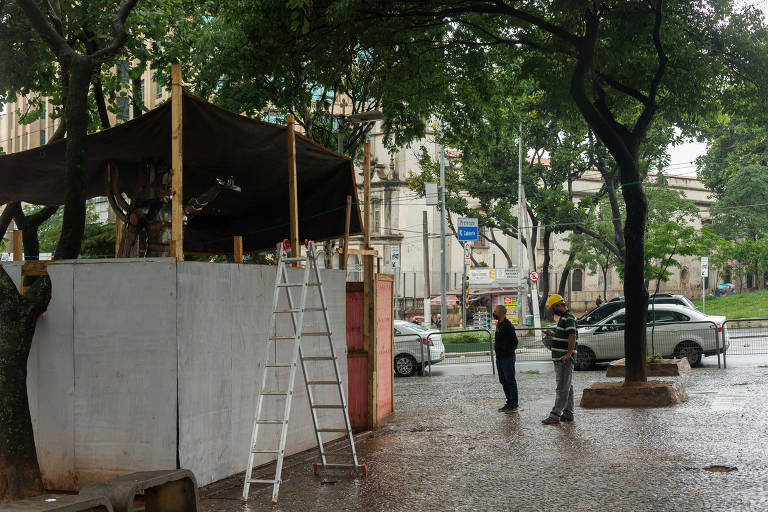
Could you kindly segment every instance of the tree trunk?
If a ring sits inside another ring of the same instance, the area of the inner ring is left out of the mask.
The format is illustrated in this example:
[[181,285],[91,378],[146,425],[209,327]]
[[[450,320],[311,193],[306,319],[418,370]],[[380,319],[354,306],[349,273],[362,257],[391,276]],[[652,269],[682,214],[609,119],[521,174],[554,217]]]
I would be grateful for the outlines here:
[[78,256],[83,236],[86,210],[85,195],[87,168],[87,132],[89,120],[88,95],[93,64],[89,58],[77,55],[71,60],[68,94],[65,115],[67,126],[67,134],[65,158],[66,166],[65,172],[67,187],[60,239],[53,259],[74,259]]
[[44,312],[50,299],[50,280],[46,277],[39,280],[26,296],[21,295],[4,269],[0,266],[0,376],[0,441],[0,502],[21,499],[41,494],[44,490],[37,458],[26,385],[27,375],[27,362],[38,316]]
[[569,252],[569,257],[563,270],[558,287],[558,295],[564,296],[566,292],[565,291],[567,284],[568,277],[572,268],[573,264],[575,260],[575,254],[574,250]]
[[552,233],[550,230],[545,228],[543,240],[543,246],[544,256],[541,271],[540,290],[541,297],[539,301],[539,308],[541,312],[545,309],[550,287],[550,267],[551,263],[550,250],[551,237]]

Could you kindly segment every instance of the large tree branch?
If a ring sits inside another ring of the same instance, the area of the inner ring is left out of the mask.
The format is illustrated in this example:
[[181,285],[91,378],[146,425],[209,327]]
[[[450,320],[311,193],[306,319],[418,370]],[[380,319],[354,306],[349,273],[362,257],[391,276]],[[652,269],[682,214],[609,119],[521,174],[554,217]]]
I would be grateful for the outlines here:
[[584,234],[593,238],[598,241],[607,249],[617,257],[621,262],[625,262],[625,256],[623,252],[615,245],[610,242],[604,238],[597,232],[587,227],[576,224],[574,227],[574,231]]
[[47,43],[54,54],[59,59],[66,60],[72,57],[76,52],[69,44],[46,19],[44,15],[34,0],[17,0],[22,9],[24,10],[32,26]]
[[20,202],[11,202],[13,203],[8,203],[0,216],[0,238],[4,237],[16,212],[20,210]]
[[645,106],[634,127],[633,134],[638,141],[645,134],[649,127],[657,108],[657,98],[659,88],[667,67],[668,59],[662,44],[660,34],[663,17],[663,0],[658,0],[658,5],[654,8],[655,14],[653,33],[653,42],[656,50],[658,61],[657,69],[649,87],[648,102]]
[[112,22],[113,34],[113,39],[109,46],[95,52],[90,55],[96,61],[102,60],[110,57],[116,53],[123,45],[127,39],[127,33],[125,30],[125,22],[128,16],[136,4],[138,0],[125,0],[120,9],[117,16]]

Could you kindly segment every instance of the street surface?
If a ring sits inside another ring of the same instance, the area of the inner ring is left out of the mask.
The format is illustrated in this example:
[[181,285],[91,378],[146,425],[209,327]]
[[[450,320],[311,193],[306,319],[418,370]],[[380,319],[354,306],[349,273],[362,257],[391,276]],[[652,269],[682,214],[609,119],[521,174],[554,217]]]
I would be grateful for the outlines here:
[[[321,510],[413,511],[418,510],[616,510],[636,511],[681,510],[768,510],[768,400],[768,356],[729,356],[727,370],[717,368],[717,358],[709,357],[685,379],[690,400],[678,407],[659,409],[576,410],[576,422],[547,427],[540,424],[554,401],[554,382],[551,362],[528,362],[517,365],[521,401],[519,414],[506,415],[495,410],[502,404],[501,389],[488,364],[435,365],[432,377],[396,378],[396,411],[394,418],[378,432],[358,443],[361,460],[369,465],[368,477],[328,476],[319,479],[312,474],[315,453],[300,455],[287,461],[279,505],[270,505],[271,487],[255,487],[246,506],[240,500],[242,476],[215,483],[201,491],[204,511]],[[583,388],[596,380],[606,380],[603,371],[575,372],[574,384],[577,405]],[[713,472],[703,469],[714,465],[737,469],[727,472]],[[538,369],[539,374],[521,372]]]

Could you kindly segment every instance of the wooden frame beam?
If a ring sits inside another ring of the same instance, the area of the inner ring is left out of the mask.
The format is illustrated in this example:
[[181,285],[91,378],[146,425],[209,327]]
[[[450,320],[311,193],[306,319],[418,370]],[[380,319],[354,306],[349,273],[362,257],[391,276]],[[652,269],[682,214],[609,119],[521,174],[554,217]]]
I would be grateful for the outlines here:
[[234,263],[243,263],[243,236],[234,236]]
[[177,261],[183,261],[184,257],[183,248],[183,219],[184,215],[183,204],[183,98],[181,66],[177,63],[172,65],[171,78],[172,141],[171,153],[172,167],[172,232],[170,250],[170,256],[175,257]]
[[[286,116],[287,140],[288,172],[289,196],[290,236],[291,250],[292,257],[301,257],[301,247],[299,243],[298,210],[297,185],[296,149],[295,140],[295,125],[294,116],[290,114]],[[294,266],[299,267],[298,262],[294,262]]]
[[23,261],[23,232],[20,230],[13,230],[12,235],[13,261]]
[[342,256],[342,260],[340,265],[340,269],[346,270],[349,251],[349,237],[351,217],[351,213],[352,199],[351,195],[347,195],[346,200],[345,225],[344,245],[340,253]]

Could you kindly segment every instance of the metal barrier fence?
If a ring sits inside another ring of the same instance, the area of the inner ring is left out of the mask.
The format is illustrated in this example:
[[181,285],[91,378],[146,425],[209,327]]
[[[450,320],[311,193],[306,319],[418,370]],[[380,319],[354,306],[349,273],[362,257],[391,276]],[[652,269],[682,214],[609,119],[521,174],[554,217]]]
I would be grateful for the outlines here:
[[[420,334],[400,334],[394,336],[394,364],[396,374],[400,376],[408,376],[428,370],[430,377],[433,364],[480,363],[489,363],[495,375],[495,368],[492,343],[493,339],[491,331],[486,329],[472,329],[468,330],[434,331],[428,333],[424,336]],[[462,335],[460,334],[478,335],[475,342],[457,343],[452,340],[443,340],[443,336]]]
[[[768,318],[762,317],[760,318],[730,319],[725,321],[723,325],[723,338],[727,337],[730,342],[730,346],[727,350],[728,355],[747,355],[768,354]],[[724,366],[727,366],[724,359]]]
[[[663,357],[687,357],[693,366],[697,365],[703,356],[717,355],[719,367],[723,344],[728,347],[728,334],[724,328],[710,321],[701,322],[679,321],[677,322],[660,322],[647,325],[647,350],[649,355],[658,353]],[[583,326],[579,332],[576,362],[576,368],[584,370],[593,367],[596,362],[607,362],[624,357],[624,324],[608,323],[594,326]],[[516,329],[519,342],[517,356],[517,361],[551,361],[551,351],[545,346],[546,330],[554,330],[554,327],[533,328],[525,327]]]

